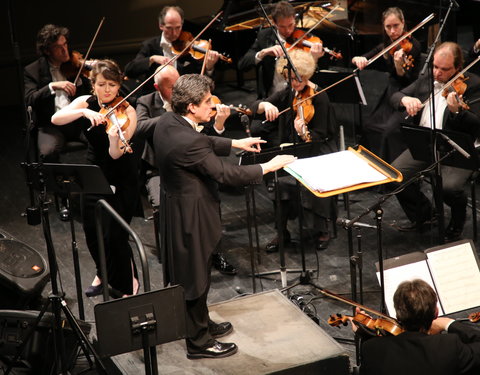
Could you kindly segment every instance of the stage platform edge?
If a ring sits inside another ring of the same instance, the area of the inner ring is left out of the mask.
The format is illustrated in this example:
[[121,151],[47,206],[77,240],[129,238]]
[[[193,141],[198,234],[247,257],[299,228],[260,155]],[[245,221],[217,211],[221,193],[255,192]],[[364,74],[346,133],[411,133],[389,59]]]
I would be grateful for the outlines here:
[[[190,360],[186,358],[185,341],[181,340],[158,346],[157,349],[159,373],[164,375],[193,374],[203,375],[286,374],[346,375],[350,373],[349,357],[342,347],[320,327],[293,304],[278,290],[264,292],[237,298],[209,306],[211,319],[218,322],[229,321],[234,325],[234,333],[219,339],[224,342],[235,342],[239,348],[238,353],[227,358]],[[138,351],[112,357],[113,361],[123,374],[144,374],[143,351]]]

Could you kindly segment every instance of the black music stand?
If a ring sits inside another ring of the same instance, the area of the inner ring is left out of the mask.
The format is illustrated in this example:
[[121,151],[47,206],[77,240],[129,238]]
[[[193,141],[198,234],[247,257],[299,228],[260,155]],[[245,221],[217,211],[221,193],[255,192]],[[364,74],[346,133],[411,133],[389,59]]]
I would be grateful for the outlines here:
[[[270,271],[259,273],[255,273],[255,266],[250,223],[250,209],[247,205],[247,219],[249,239],[251,259],[252,282],[255,290],[255,277],[265,276],[277,273],[281,273],[282,287],[286,287],[286,274],[290,272],[302,273],[302,275],[307,275],[305,260],[305,255],[303,247],[301,245],[302,269],[286,269],[283,235],[279,224],[281,212],[279,190],[280,189],[276,188],[275,200],[276,210],[276,218],[279,242],[280,270]],[[318,155],[318,150],[319,142],[309,142],[282,147],[282,146],[268,149],[259,153],[243,153],[240,160],[240,165],[248,165],[267,162],[277,155],[281,155],[288,154],[303,158],[312,156],[316,151]],[[275,186],[278,187],[278,176],[290,175],[282,169],[275,172]],[[301,211],[298,215],[300,219]],[[258,231],[256,235],[258,239]],[[301,219],[299,221],[301,226]]]
[[[43,173],[45,177],[45,182],[47,190],[59,194],[67,199],[69,209],[70,209],[71,195],[73,193],[113,194],[110,186],[100,168],[96,165],[72,164],[48,163],[43,163]],[[73,215],[70,215],[71,246],[72,250],[78,307],[79,311],[79,319],[85,320],[80,266],[75,231]]]
[[[57,373],[68,374],[65,346],[62,328],[61,313],[63,312],[68,322],[73,329],[91,368],[93,364],[89,354],[94,356],[97,366],[97,371],[102,374],[106,374],[106,370],[97,353],[78,323],[59,290],[57,280],[58,267],[51,232],[48,209],[46,198],[47,191],[59,192],[60,187],[68,180],[81,191],[80,182],[84,180],[80,179],[78,171],[86,168],[76,168],[68,169],[67,165],[59,164],[23,163],[26,172],[27,180],[32,182],[32,186],[39,192],[38,200],[40,205],[42,227],[47,249],[52,289],[52,293],[38,315],[37,319],[23,338],[15,356],[4,375],[9,374],[14,364],[22,354],[50,304],[52,308],[54,317],[53,328],[53,340],[55,357],[54,366]],[[99,179],[91,178],[92,182],[106,181],[101,171],[99,175],[96,171],[94,175]],[[95,166],[85,166],[89,169],[95,169]],[[69,173],[64,173],[66,167]],[[102,190],[102,183],[100,183],[100,190]],[[92,187],[95,191],[98,188]]]
[[99,353],[103,358],[137,350],[143,348],[145,361],[145,371],[147,375],[158,374],[158,367],[152,365],[157,363],[156,358],[152,360],[151,355],[157,355],[155,346],[187,337],[186,336],[186,311],[183,287],[177,285],[158,290],[135,295],[115,300],[99,303],[94,308],[97,331]]

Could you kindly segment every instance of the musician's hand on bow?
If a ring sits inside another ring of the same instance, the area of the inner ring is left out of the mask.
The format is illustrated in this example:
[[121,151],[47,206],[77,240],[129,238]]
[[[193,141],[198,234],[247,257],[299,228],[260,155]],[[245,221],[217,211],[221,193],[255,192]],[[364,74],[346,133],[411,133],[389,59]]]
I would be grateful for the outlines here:
[[149,59],[149,63],[150,65],[154,63],[158,64],[159,65],[163,65],[169,62],[171,60],[168,57],[160,55],[151,55]]
[[361,56],[357,56],[352,59],[352,63],[358,67],[358,69],[362,70],[368,65],[368,61],[365,57]]
[[423,107],[423,105],[421,101],[417,98],[406,96],[405,96],[401,99],[401,103],[405,108],[409,116],[415,116]]
[[246,151],[253,152],[260,152],[261,148],[261,144],[267,142],[258,137],[248,137],[250,138],[237,139],[239,140],[232,139],[232,147],[238,148]]
[[92,126],[97,126],[101,124],[105,123],[106,120],[104,115],[98,112],[86,108],[82,110],[83,117],[87,118],[90,122],[91,122]]
[[313,43],[311,47],[310,52],[316,61],[317,60],[324,56],[325,52],[323,49],[323,44],[321,43]]
[[264,113],[265,113],[265,117],[267,121],[273,121],[278,118],[279,112],[278,108],[269,102],[261,102],[258,107],[257,113],[258,112],[259,114]]
[[282,57],[284,54],[283,49],[278,45],[274,45],[274,46],[263,49],[258,53],[258,57],[261,61],[265,56],[272,56],[278,58],[278,57]]

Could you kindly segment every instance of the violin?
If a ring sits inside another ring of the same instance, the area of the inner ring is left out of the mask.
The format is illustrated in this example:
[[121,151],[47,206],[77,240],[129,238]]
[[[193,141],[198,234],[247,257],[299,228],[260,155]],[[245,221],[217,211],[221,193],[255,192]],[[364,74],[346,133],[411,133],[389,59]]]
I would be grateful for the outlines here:
[[442,95],[443,97],[447,97],[451,92],[455,92],[455,95],[457,102],[460,106],[461,107],[466,110],[470,109],[470,108],[463,100],[463,99],[459,96],[464,94],[467,88],[467,84],[465,82],[468,78],[461,74],[461,75],[457,77],[454,81],[443,90]]
[[339,329],[342,323],[345,327],[350,320],[351,320],[365,331],[375,336],[398,335],[404,331],[404,330],[395,319],[391,318],[388,319],[384,318],[379,318],[375,319],[365,314],[361,313],[356,313],[355,316],[348,316],[340,314],[333,315],[332,314],[328,320],[328,324],[333,327],[338,327]]
[[[239,106],[228,105],[229,108],[238,112],[238,113],[245,114],[249,116],[253,115],[252,114],[252,111],[244,105],[240,104],[239,105]],[[218,96],[213,95],[211,100],[212,104],[212,108],[211,115],[212,118],[216,116],[216,111],[215,106],[218,104],[222,104],[221,100],[217,97]]]
[[[319,37],[307,34],[303,31],[299,29],[295,29],[291,36],[286,40],[285,47],[288,50],[295,48],[299,48],[309,53],[311,47],[315,43],[319,43],[323,44],[322,40]],[[331,55],[330,59],[342,59],[343,57],[341,53],[335,51],[323,46],[324,51]]]
[[404,61],[402,66],[404,70],[408,70],[414,66],[414,60],[411,54],[410,56],[409,54],[414,46],[410,40],[411,39],[411,35],[406,38],[400,41],[397,45],[393,47],[389,50],[389,54],[393,57],[396,51],[400,50],[400,49],[404,51],[405,55],[404,56]]
[[308,129],[307,125],[312,119],[315,113],[315,110],[312,101],[312,96],[315,91],[310,85],[306,85],[304,89],[297,95],[295,97],[293,101],[293,106],[296,111],[298,116],[304,120],[305,124],[301,137],[305,142],[311,142],[312,140],[311,135]]
[[91,69],[92,71],[92,65],[93,65],[91,61],[87,62],[83,59],[83,55],[77,51],[70,51],[70,59],[66,62],[61,64],[60,69],[61,73],[65,76],[67,80],[71,81],[76,85],[77,76],[81,74],[86,78],[89,78]]
[[[187,31],[182,31],[180,35],[176,41],[172,42],[172,52],[176,55],[189,53],[194,59],[199,60],[204,59],[205,55],[209,49],[209,41],[200,39],[195,41],[189,49],[185,51],[187,45],[194,39],[192,34]],[[228,63],[232,63],[232,59],[222,54],[219,54],[221,60]]]
[[107,104],[102,104],[102,108],[100,109],[99,113],[105,115],[106,123],[106,132],[108,133],[112,127],[116,128],[118,132],[120,140],[124,146],[122,148],[124,149],[124,153],[132,153],[133,151],[129,142],[125,137],[123,133],[128,127],[130,123],[126,110],[130,104],[121,97],[116,97],[113,101]]

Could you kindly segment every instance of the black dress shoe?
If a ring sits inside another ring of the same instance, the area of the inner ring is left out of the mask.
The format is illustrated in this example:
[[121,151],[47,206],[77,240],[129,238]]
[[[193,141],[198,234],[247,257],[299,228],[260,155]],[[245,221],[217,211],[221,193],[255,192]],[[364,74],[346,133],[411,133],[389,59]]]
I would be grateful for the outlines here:
[[85,291],[85,295],[88,297],[92,297],[94,296],[101,295],[103,292],[103,284],[98,284],[100,285],[92,286],[92,285],[88,287]]
[[62,206],[59,212],[59,217],[61,221],[65,221],[65,222],[70,220],[70,211],[66,206]]
[[325,233],[321,234],[317,237],[315,246],[317,250],[326,250],[328,247],[330,239],[330,235],[328,233]]
[[398,231],[405,232],[412,232],[416,231],[421,232],[431,229],[433,226],[437,224],[437,220],[435,216],[434,218],[427,220],[423,222],[412,222],[402,225],[394,225],[394,226]]
[[222,358],[230,356],[236,353],[238,349],[237,345],[233,343],[223,343],[215,340],[211,346],[199,350],[191,351],[189,350],[187,353],[187,358],[191,359],[212,358]]
[[462,229],[456,228],[450,226],[446,228],[445,233],[445,239],[444,237],[445,242],[452,242],[457,241],[461,239],[461,235],[463,231],[463,227]]
[[[279,240],[278,236],[275,236],[266,246],[266,252],[269,253],[277,252],[279,248]],[[290,234],[288,231],[285,231],[284,234],[284,245],[289,243],[291,239]]]
[[231,323],[230,322],[226,322],[218,323],[211,322],[208,327],[210,335],[214,338],[217,338],[225,336],[233,332],[233,327]]
[[212,261],[213,265],[220,273],[228,275],[235,275],[237,272],[236,268],[227,261],[223,254],[220,253],[216,253],[212,255]]

